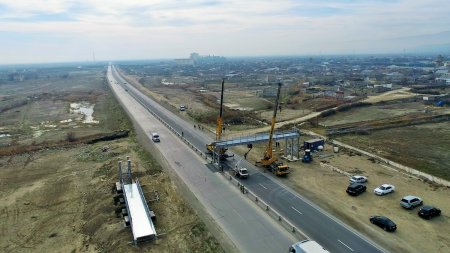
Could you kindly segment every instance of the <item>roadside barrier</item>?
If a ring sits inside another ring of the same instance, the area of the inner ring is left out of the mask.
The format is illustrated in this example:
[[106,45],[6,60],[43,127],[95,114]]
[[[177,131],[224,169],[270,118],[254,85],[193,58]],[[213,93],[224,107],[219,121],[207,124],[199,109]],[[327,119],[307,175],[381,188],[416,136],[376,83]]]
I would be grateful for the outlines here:
[[[230,175],[227,171],[220,173],[231,183],[239,188],[242,194],[243,194],[253,201],[258,206],[265,211],[271,217],[278,222],[286,229],[300,239],[308,239],[310,238],[306,235],[299,229],[288,220],[281,215],[262,200],[258,196],[248,189],[237,180]],[[136,96],[131,92],[129,92],[130,95],[157,119],[162,123],[177,136],[191,148],[203,158],[208,162],[208,155],[202,152],[190,142],[179,132],[178,132],[171,126],[160,117],[142,101]],[[212,163],[212,159],[210,162]]]
[[311,239],[299,229],[291,222],[280,214],[269,205],[262,200],[254,193],[248,189],[236,179],[227,171],[220,173],[232,184],[239,188],[242,194],[243,194],[255,203],[259,207],[266,212],[269,216],[275,220],[280,224],[288,231],[295,235],[298,239]]

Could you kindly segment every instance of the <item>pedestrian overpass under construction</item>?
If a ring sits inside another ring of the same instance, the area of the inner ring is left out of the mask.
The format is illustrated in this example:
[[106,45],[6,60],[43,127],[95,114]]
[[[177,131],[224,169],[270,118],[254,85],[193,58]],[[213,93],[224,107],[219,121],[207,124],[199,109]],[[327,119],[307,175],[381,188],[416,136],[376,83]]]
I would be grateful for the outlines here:
[[130,226],[132,231],[134,244],[145,241],[156,239],[157,235],[152,219],[155,217],[153,212],[149,209],[140,184],[137,178],[133,181],[131,171],[131,161],[127,158],[127,171],[123,173],[121,163],[119,162],[118,172],[119,182],[116,182],[116,188],[117,196],[115,197],[116,203],[120,205],[116,212],[117,213],[121,213],[124,219],[124,223],[126,227]]
[[[297,129],[294,130],[281,132],[275,132],[272,138],[274,141],[285,140],[284,157],[290,160],[294,160],[299,157],[300,143],[300,131]],[[225,149],[236,146],[261,143],[270,141],[269,140],[270,134],[259,134],[251,136],[240,136],[240,137],[227,140],[217,141],[212,143],[215,147],[216,150],[221,149]]]

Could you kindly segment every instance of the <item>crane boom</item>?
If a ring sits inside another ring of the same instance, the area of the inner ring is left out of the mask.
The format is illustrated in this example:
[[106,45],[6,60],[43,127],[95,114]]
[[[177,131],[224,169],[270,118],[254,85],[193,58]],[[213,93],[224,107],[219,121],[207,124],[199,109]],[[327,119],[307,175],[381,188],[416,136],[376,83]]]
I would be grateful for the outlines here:
[[223,109],[224,87],[224,83],[225,79],[226,78],[222,79],[221,89],[220,106],[219,116],[217,118],[216,130],[215,135],[215,142],[208,144],[206,144],[206,152],[213,155],[214,158],[217,154],[217,156],[220,160],[224,160],[229,157],[231,157],[234,155],[229,155],[226,153],[228,149],[226,148],[217,148],[216,146],[216,142],[220,142],[223,129]]
[[220,108],[219,115],[217,119],[216,130],[216,141],[220,141],[223,128],[222,129],[223,122],[222,118],[223,110],[223,105],[224,87],[224,83],[225,79],[222,79],[221,90],[220,104]]
[[274,108],[273,115],[271,122],[271,128],[270,132],[268,145],[265,151],[263,160],[261,162],[264,166],[268,166],[274,162],[275,162],[276,158],[273,156],[272,145],[273,139],[272,141],[276,120],[276,116],[277,114],[279,101],[281,88],[282,84],[278,82],[278,89]]

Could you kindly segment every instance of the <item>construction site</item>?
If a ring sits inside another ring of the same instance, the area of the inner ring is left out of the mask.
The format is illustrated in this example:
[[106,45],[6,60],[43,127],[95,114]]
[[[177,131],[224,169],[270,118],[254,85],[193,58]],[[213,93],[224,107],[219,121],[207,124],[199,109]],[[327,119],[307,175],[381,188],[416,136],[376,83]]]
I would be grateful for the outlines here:
[[[406,89],[400,89],[344,103],[340,101],[311,110],[315,101],[308,100],[306,109],[288,109],[283,102],[292,98],[279,96],[288,92],[281,92],[281,84],[273,84],[272,88],[277,95],[271,99],[263,99],[234,83],[216,86],[209,85],[210,90],[171,86],[165,87],[143,83],[139,76],[134,76],[123,72],[130,83],[166,107],[197,126],[198,131],[207,132],[215,137],[215,142],[206,145],[206,151],[219,168],[236,154],[259,167],[261,172],[273,173],[275,178],[310,199],[314,199],[320,207],[341,219],[393,252],[442,252],[450,249],[446,236],[449,220],[445,210],[450,210],[449,202],[445,201],[450,195],[448,167],[450,142],[448,138],[450,111],[447,107],[424,103],[421,96]],[[415,211],[405,211],[397,204],[401,197],[409,194],[421,196],[427,204],[438,206],[443,210],[443,215],[431,222],[417,220]],[[401,230],[394,235],[387,237],[368,222],[369,215],[384,214],[395,220]],[[368,192],[357,198],[349,198],[345,192],[349,177],[362,174],[370,179],[367,185]],[[396,184],[396,193],[382,198],[377,197],[370,191],[383,183]],[[178,110],[182,104],[185,110]]]
[[[289,101],[303,101],[291,85],[275,82],[269,85],[268,90],[273,96],[261,97],[260,92],[250,90],[226,79],[219,79],[205,89],[187,85],[153,86],[137,75],[130,74],[125,66],[117,68],[130,84],[191,124],[196,132],[210,136],[213,142],[203,143],[200,152],[215,170],[233,175],[243,194],[248,194],[247,184],[251,184],[254,174],[249,165],[314,202],[318,206],[392,252],[445,252],[450,250],[448,237],[450,204],[446,201],[450,196],[448,165],[450,142],[448,138],[450,110],[446,107],[423,102],[420,95],[404,88],[347,102],[325,98],[309,98],[294,106]],[[60,69],[54,73],[67,73],[68,78],[55,74],[51,82],[30,80],[17,85],[2,85],[9,90],[1,98],[2,114],[0,160],[1,207],[2,229],[0,248],[7,252],[135,252],[146,251],[169,252],[222,252],[226,240],[203,219],[200,205],[171,171],[157,163],[155,145],[143,140],[149,134],[133,127],[129,119],[109,91],[105,78],[105,68],[98,67],[83,71]],[[402,197],[410,194],[421,196],[426,204],[437,206],[442,210],[442,215],[430,221],[418,219],[415,211],[402,210],[398,202]],[[347,196],[345,190],[352,175],[365,175],[368,179],[367,192],[356,198]],[[369,216],[388,215],[399,227],[397,232],[389,236],[369,223]],[[385,183],[396,185],[396,192],[380,198],[371,192],[374,188]],[[183,138],[183,132],[177,132],[178,138]],[[29,98],[25,102],[22,92]]]

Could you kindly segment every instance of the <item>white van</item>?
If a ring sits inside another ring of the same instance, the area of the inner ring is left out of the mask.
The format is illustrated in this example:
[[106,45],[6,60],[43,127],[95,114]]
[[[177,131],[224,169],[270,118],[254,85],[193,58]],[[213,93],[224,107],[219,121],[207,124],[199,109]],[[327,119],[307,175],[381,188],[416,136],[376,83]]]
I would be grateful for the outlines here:
[[155,142],[160,142],[160,138],[158,133],[152,133],[152,140]]
[[309,240],[305,240],[296,243],[289,248],[289,253],[330,253],[330,252],[324,249],[321,245],[314,241]]

